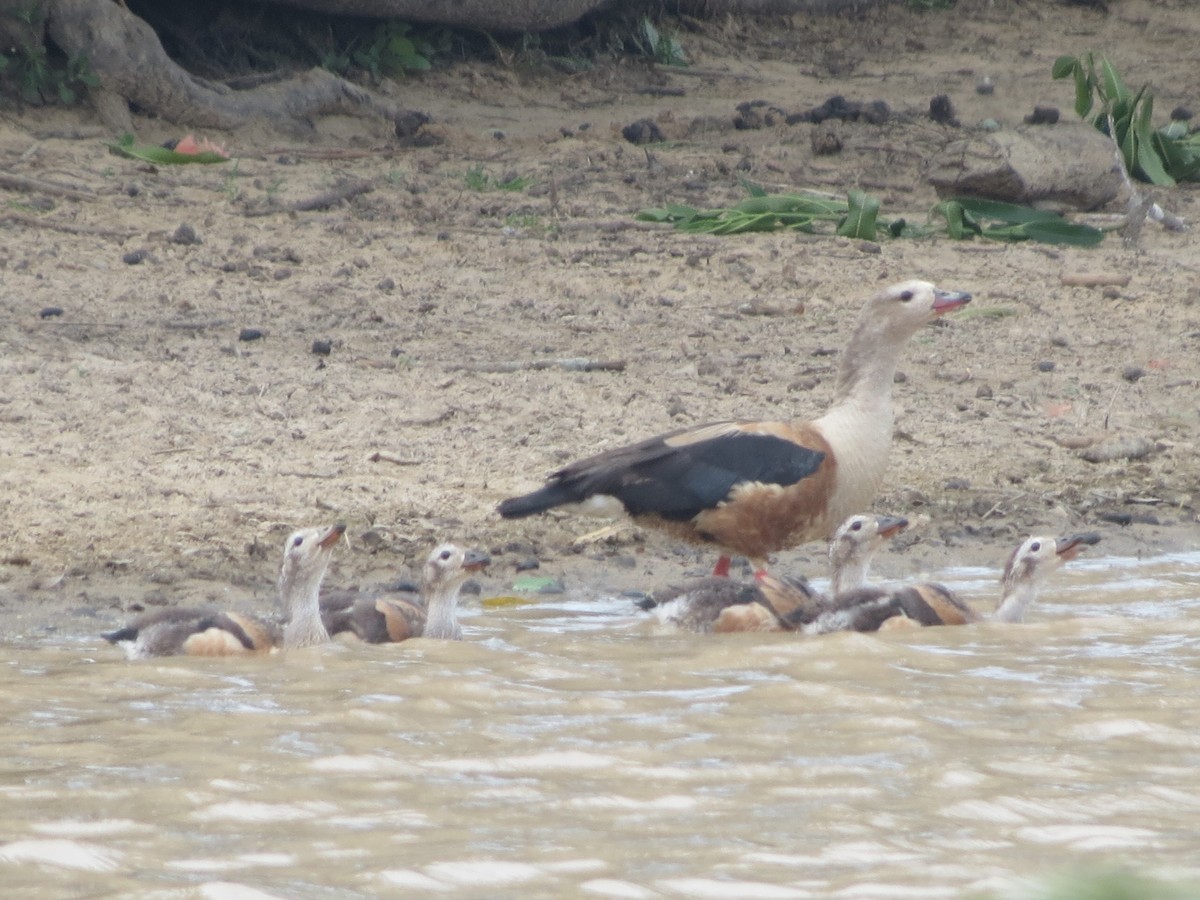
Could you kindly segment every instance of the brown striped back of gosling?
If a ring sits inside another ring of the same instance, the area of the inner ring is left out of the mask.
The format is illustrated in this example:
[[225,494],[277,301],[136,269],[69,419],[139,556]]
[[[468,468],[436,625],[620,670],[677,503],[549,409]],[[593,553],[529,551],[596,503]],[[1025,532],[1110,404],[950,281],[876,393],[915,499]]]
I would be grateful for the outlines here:
[[317,610],[319,588],[332,554],[332,549],[344,532],[346,526],[338,524],[330,528],[307,528],[294,533],[286,540],[279,584],[281,598],[288,612],[286,624],[251,615],[200,608],[168,608],[143,614],[124,627],[102,635],[106,640],[121,647],[129,659],[177,655],[200,656],[226,656],[265,653],[279,647],[300,647],[328,640]]
[[395,643],[418,637],[458,640],[463,636],[456,612],[461,587],[470,575],[481,570],[490,563],[490,557],[481,551],[461,548],[453,544],[441,544],[432,551],[422,569],[421,591],[419,597],[405,597],[397,595],[378,597],[361,597],[339,609],[332,602],[322,609],[323,619],[331,634],[348,632],[369,643]]
[[987,620],[1012,623],[1022,622],[1046,578],[1088,546],[1096,544],[1101,538],[1097,533],[1084,533],[1055,538],[1034,536],[1025,540],[1011,555],[1001,580],[1001,594],[995,610],[988,616],[981,615],[946,587],[935,583],[923,583],[895,588],[866,587],[844,592],[816,609],[798,612],[788,617],[788,625],[810,634],[847,630],[867,632],[900,627],[956,626]]

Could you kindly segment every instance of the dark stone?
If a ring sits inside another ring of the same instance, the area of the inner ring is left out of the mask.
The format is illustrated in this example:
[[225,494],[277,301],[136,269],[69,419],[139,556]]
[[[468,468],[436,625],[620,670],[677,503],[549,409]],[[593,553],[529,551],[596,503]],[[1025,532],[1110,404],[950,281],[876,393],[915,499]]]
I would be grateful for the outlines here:
[[638,145],[665,141],[665,137],[658,125],[651,119],[645,118],[636,121],[622,128],[622,135],[630,142]]
[[313,341],[311,349],[312,353],[317,355],[326,356],[330,355],[332,349],[332,345],[331,341],[318,339]]
[[1147,374],[1146,370],[1137,366],[1129,366],[1123,369],[1122,374],[1123,379],[1131,383],[1135,383]]
[[138,250],[127,252],[122,257],[122,261],[129,265],[136,265],[141,263],[149,257],[149,252],[145,249],[138,249]]
[[180,245],[194,245],[202,243],[192,226],[186,223],[181,223],[169,240],[172,243]]
[[841,152],[843,148],[843,143],[836,126],[829,123],[822,123],[814,126],[810,135],[811,148],[814,155],[835,155]]
[[1174,108],[1170,114],[1171,121],[1188,121],[1192,119],[1194,114],[1190,108],[1181,105]]
[[1048,360],[1038,362],[1037,369],[1040,372],[1046,373],[1053,372],[1056,367],[1056,363]]
[[1025,117],[1025,123],[1033,125],[1041,125],[1045,124],[1052,125],[1058,123],[1060,116],[1059,110],[1054,107],[1047,107],[1035,106],[1033,112]]
[[247,342],[259,340],[265,337],[265,334],[262,330],[253,328],[243,328],[240,332],[238,337],[239,341]]
[[421,127],[431,121],[430,117],[425,113],[414,110],[408,110],[399,112],[393,119],[395,136],[400,139],[410,139],[416,136]]
[[39,317],[43,319],[60,316],[64,314],[64,309],[60,307],[55,307],[46,307],[39,311]]
[[931,98],[929,106],[929,114],[931,119],[937,123],[956,127],[960,124],[949,95],[941,94]]
[[536,570],[540,568],[540,561],[534,557],[528,557],[518,560],[515,564],[515,570],[518,572]]

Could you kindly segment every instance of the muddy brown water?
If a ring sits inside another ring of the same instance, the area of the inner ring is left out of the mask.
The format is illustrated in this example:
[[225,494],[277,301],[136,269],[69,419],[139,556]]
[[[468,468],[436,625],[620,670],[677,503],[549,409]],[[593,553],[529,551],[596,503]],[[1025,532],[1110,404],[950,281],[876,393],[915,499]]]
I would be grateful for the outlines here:
[[[515,606],[467,605],[467,640],[378,647],[342,644],[254,659],[127,661],[92,634],[60,635],[0,646],[0,873],[6,896],[309,897],[439,894],[470,897],[960,897],[972,891],[1021,893],[1023,884],[1067,869],[1122,865],[1168,879],[1200,879],[1200,710],[1200,552],[1144,559],[1081,558],[1057,576],[1025,625],[940,629],[890,636],[665,635],[633,612],[628,599],[570,594]],[[984,567],[937,572],[982,607],[990,601],[998,572]]]

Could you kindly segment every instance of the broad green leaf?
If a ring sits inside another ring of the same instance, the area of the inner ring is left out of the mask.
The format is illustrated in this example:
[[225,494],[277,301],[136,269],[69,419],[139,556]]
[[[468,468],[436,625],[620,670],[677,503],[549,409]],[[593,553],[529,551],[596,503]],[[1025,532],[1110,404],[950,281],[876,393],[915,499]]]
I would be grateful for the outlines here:
[[411,56],[416,53],[416,49],[412,41],[405,37],[396,35],[392,37],[386,44],[386,48],[389,53],[401,58]]
[[1153,142],[1163,160],[1167,172],[1178,181],[1192,181],[1200,179],[1200,142],[1172,139],[1166,134],[1159,132],[1154,134]]
[[1091,110],[1093,105],[1093,91],[1086,74],[1081,70],[1077,70],[1075,74],[1075,86],[1076,92],[1075,109],[1079,118],[1085,118]]
[[745,190],[750,197],[762,197],[767,196],[767,191],[762,186],[743,177],[738,177],[738,184]]
[[1059,220],[1060,221],[1031,222],[1021,227],[1028,238],[1043,243],[1060,244],[1083,247],[1095,246],[1103,240],[1104,232],[1091,226]]
[[1126,168],[1128,171],[1132,172],[1135,166],[1137,157],[1137,142],[1136,129],[1126,125],[1123,135],[1119,139],[1119,144]]
[[876,220],[880,205],[880,200],[859,190],[851,190],[848,195],[848,213],[837,229],[837,235],[867,240],[876,240]]
[[1076,57],[1068,56],[1061,56],[1054,61],[1052,69],[1052,78],[1057,79],[1062,79],[1071,76],[1080,66],[1079,62]]
[[125,135],[119,142],[108,145],[110,152],[116,155],[124,156],[157,165],[212,164],[229,162],[230,158],[214,152],[206,151],[194,154],[183,154],[156,144],[144,145],[135,144],[132,135]]
[[1141,175],[1152,184],[1159,186],[1173,186],[1177,181],[1167,172],[1163,165],[1164,161],[1156,150],[1155,143],[1152,135],[1147,139],[1138,140],[1136,163]]
[[994,219],[1013,224],[1044,221],[1059,221],[1059,216],[1052,212],[1000,201],[975,198],[954,198],[956,202],[967,212],[978,217]]
[[946,220],[948,233],[951,238],[957,240],[963,240],[967,236],[964,224],[964,212],[960,203],[954,200],[947,200],[936,205],[931,212],[931,216],[940,215]]
[[1112,64],[1107,58],[1102,58],[1101,65],[1106,99],[1113,101],[1120,101],[1128,98],[1129,93]]

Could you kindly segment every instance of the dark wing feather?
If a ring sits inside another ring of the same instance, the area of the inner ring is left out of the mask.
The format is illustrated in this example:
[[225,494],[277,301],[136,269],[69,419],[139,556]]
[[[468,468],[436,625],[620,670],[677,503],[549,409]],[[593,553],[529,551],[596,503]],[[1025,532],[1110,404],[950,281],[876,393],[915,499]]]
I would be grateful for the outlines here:
[[247,633],[241,624],[223,612],[191,608],[167,608],[143,614],[125,627],[102,635],[108,642],[115,644],[126,641],[137,641],[142,631],[154,631],[154,643],[166,645],[181,643],[189,634],[199,634],[211,628],[217,628],[229,632],[248,650],[256,649],[253,639]]
[[692,441],[682,439],[689,431],[681,430],[583,460],[554,473],[545,487],[529,495],[504,501],[498,511],[507,518],[526,516],[562,504],[580,502],[596,494],[617,497],[630,515],[657,514],[668,520],[686,521],[724,501],[737,484],[752,482],[789,486],[816,472],[826,455],[775,435],[737,430],[735,425],[722,432],[719,425],[704,428],[718,430],[712,436]]

